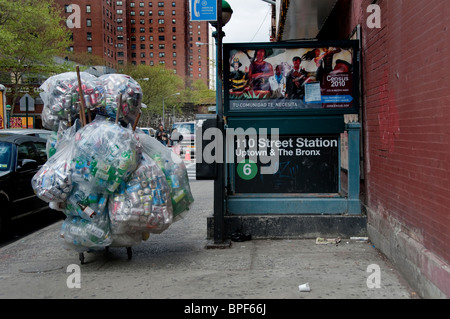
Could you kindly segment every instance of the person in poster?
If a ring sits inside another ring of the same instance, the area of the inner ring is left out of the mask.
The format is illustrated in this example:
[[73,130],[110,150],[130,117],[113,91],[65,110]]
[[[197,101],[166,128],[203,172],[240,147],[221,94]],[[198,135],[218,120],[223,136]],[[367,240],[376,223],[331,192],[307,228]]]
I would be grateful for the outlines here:
[[297,56],[295,56],[292,61],[293,63],[293,68],[288,74],[286,78],[286,98],[291,99],[303,99],[304,95],[304,87],[303,85],[307,79],[307,74],[304,70],[300,68],[301,58]]
[[274,76],[270,78],[270,84],[272,92],[272,98],[283,98],[285,97],[286,89],[286,79],[283,73],[284,73],[283,65],[282,64],[278,64],[275,68],[275,74]]
[[230,93],[240,95],[238,94],[242,94],[248,82],[248,69],[246,66],[245,71],[245,72],[239,69],[242,65],[242,64],[236,56],[233,60],[233,71],[230,72],[230,79],[229,77],[230,85]]
[[259,97],[270,96],[271,90],[269,80],[274,74],[273,68],[271,64],[265,61],[266,55],[266,49],[257,49],[253,60],[250,65],[248,76],[249,76],[249,82],[250,88],[253,92],[253,94]]

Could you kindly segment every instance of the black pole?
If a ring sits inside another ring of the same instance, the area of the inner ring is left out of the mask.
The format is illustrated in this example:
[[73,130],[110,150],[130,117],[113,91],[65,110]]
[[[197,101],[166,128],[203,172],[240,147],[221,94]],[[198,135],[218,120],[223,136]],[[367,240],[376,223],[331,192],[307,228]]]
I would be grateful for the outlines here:
[[[224,244],[224,189],[225,191],[224,182],[224,158],[217,163],[217,175],[214,181],[214,244]],[[217,60],[216,94],[217,102],[217,123],[223,137],[224,135],[223,107],[222,96],[223,96],[222,92],[223,88],[222,83],[223,68],[222,53],[222,40],[223,36],[222,29],[222,0],[217,0],[217,28],[216,26]],[[225,154],[222,152],[225,159]]]

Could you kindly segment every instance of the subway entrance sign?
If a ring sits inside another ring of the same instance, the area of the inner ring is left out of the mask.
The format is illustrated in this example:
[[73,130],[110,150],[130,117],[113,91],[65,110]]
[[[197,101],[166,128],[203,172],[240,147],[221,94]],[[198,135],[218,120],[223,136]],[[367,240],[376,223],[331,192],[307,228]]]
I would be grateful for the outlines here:
[[[345,234],[338,228],[342,219],[336,218],[331,221],[329,217],[345,216],[345,223],[360,222],[363,218],[360,200],[360,134],[361,126],[357,119],[360,113],[360,63],[359,40],[340,41],[313,41],[250,43],[225,43],[223,49],[224,101],[223,108],[226,124],[226,143],[223,154],[226,160],[221,174],[225,177],[224,202],[224,233],[229,235],[238,230],[249,231],[256,237],[310,236],[318,234]],[[316,224],[306,228],[305,220]],[[213,143],[205,139],[204,144]]]
[[[339,193],[339,136],[307,136],[292,135],[282,136],[275,141],[264,138],[253,139],[249,137],[235,140],[235,193],[287,193],[291,194],[298,193]],[[278,152],[276,164],[272,172],[262,173],[261,166],[266,165],[260,161],[261,155],[275,156]]]

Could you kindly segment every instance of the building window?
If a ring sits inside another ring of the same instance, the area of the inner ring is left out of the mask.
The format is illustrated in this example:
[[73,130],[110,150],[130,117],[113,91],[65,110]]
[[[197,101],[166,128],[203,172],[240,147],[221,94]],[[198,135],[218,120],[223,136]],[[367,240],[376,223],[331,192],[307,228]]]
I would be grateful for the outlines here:
[[119,48],[123,48],[124,46],[124,44],[122,43],[118,43],[117,46]]
[[173,49],[176,49],[176,44],[174,42],[173,47]]
[[135,58],[136,56],[136,52],[132,52],[131,55],[132,58]]
[[153,27],[150,27],[149,30],[150,33],[154,32],[153,31]]
[[135,3],[133,2],[131,2],[130,5],[130,7],[135,7]]
[[135,16],[135,11],[131,11],[130,14],[131,16]]
[[147,63],[145,61],[141,61],[141,65],[145,65]]
[[164,22],[164,19],[158,19],[158,24],[164,24],[165,20]]
[[173,27],[172,30],[172,32],[176,32],[176,27]]
[[117,30],[118,32],[122,32],[123,30],[123,26],[117,26]]
[[145,56],[145,52],[141,52],[140,55],[141,58],[144,58]]
[[153,14],[152,10],[149,11],[149,16],[152,16]]
[[118,64],[121,65],[125,64],[124,63],[124,60],[118,60]]
[[165,53],[164,52],[160,52],[159,55],[160,59],[162,57],[165,57]]
[[150,61],[150,66],[153,66],[154,64],[154,62],[152,61]]
[[73,9],[72,11],[72,5],[71,4],[69,5],[65,5],[65,13],[72,13]]
[[158,7],[164,7],[164,2],[158,2]]
[[136,49],[136,44],[131,44],[131,49],[134,50]]
[[119,51],[117,54],[118,57],[124,57],[124,52],[123,51]]
[[152,7],[152,2],[150,2],[148,3],[149,7]]
[[165,44],[159,44],[159,49],[165,49]]
[[165,11],[162,10],[158,11],[158,16],[164,16],[164,12]]
[[87,48],[87,52],[90,53],[92,53],[92,46],[88,46]]
[[176,65],[177,64],[175,59],[174,61],[173,59],[173,65]]
[[116,22],[119,24],[123,22],[123,19],[121,18],[117,19],[116,18]]
[[91,6],[90,5],[86,5],[86,13],[91,13]]
[[135,21],[137,20],[134,19],[130,19],[130,24],[135,24],[136,22]]
[[163,27],[159,27],[158,30],[158,32],[165,32],[165,28]]
[[176,19],[172,19],[172,24],[176,24]]
[[145,41],[145,36],[140,36],[140,41]]
[[121,9],[117,9],[116,12],[119,16],[120,15],[123,13],[123,10]]
[[154,40],[152,35],[151,37],[150,35],[149,40],[152,41]]
[[175,7],[176,5],[176,3],[174,2],[172,2],[172,7]]
[[176,52],[173,52],[173,57],[176,57]]
[[140,2],[139,5],[140,7],[144,7],[144,2]]
[[145,28],[140,28],[140,32],[142,33],[145,32]]
[[145,20],[144,19],[140,19],[140,24],[144,25],[145,24]]
[[143,11],[141,11],[139,12],[140,16],[145,16],[145,12]]
[[92,33],[91,32],[87,32],[87,39],[88,41],[92,41]]
[[157,38],[161,41],[165,41],[165,36],[160,36]]
[[140,49],[145,50],[145,44],[140,44]]
[[116,1],[116,5],[118,6],[122,6],[123,2],[121,1]]
[[135,33],[136,32],[136,28],[132,27],[130,30],[131,33]]
[[131,36],[131,41],[136,41],[136,36]]
[[86,25],[87,27],[91,27],[92,26],[92,22],[91,19],[86,19]]

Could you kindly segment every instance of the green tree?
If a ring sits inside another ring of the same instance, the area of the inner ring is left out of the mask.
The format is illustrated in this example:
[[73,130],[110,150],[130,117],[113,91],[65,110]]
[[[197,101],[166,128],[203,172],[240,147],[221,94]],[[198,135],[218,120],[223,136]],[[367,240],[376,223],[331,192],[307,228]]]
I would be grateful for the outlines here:
[[56,6],[52,0],[0,0],[0,72],[11,74],[12,83],[15,85],[13,101],[17,99],[18,93],[17,89],[25,74],[35,74],[45,77],[52,73],[66,71],[65,66],[55,63],[54,56],[63,55],[71,43],[69,30],[63,25],[64,19],[60,16],[61,8]]
[[216,102],[216,92],[211,90],[209,90],[208,86],[201,80],[200,79],[195,81],[192,85],[191,96],[191,100],[194,105],[208,105],[215,104]]

